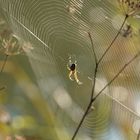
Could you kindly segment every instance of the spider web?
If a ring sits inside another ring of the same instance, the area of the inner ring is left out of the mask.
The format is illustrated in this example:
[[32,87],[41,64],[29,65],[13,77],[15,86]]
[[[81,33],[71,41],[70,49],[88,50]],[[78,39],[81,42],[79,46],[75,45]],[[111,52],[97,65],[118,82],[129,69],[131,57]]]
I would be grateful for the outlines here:
[[[112,41],[123,21],[124,15],[120,12],[119,7],[116,1],[104,0],[63,0],[59,1],[55,0],[23,0],[14,0],[14,2],[6,0],[0,0],[1,5],[1,9],[7,21],[13,30],[15,34],[25,41],[31,43],[34,49],[31,52],[27,54],[33,69],[36,75],[37,80],[43,95],[50,107],[59,124],[58,127],[56,124],[56,131],[62,129],[71,138],[77,126],[79,121],[82,116],[90,98],[92,86],[92,82],[95,65],[94,58],[89,37],[87,31],[91,33],[97,57],[99,60],[103,53]],[[120,75],[111,85],[104,90],[104,93],[94,104],[95,109],[88,114],[76,138],[89,140],[96,139],[111,140],[116,138],[120,140],[127,139],[126,135],[133,139],[138,132],[139,126],[135,126],[135,124],[140,118],[139,114],[140,110],[138,109],[140,104],[139,87],[139,60],[137,59],[123,72]],[[104,58],[98,70],[95,94],[99,92],[116,74],[139,50],[138,42],[139,44],[138,35],[135,35],[131,37],[124,37],[120,34],[110,50]],[[79,86],[76,82],[72,82],[68,77],[67,65],[69,56],[74,56],[74,58],[77,62],[78,66],[78,77],[83,84]],[[132,19],[128,22],[135,24],[140,23],[136,19]]]

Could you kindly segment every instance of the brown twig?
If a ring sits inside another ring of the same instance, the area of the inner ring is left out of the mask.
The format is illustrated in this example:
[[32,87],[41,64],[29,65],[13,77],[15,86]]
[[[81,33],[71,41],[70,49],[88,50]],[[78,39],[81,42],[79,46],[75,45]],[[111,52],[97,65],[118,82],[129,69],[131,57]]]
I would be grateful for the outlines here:
[[6,64],[9,54],[8,56],[6,53],[5,58],[5,59],[0,71],[2,73]]
[[120,33],[120,32],[122,29],[126,21],[129,16],[128,17],[127,13],[122,24],[119,30],[114,38],[110,44],[105,51],[101,57],[98,62],[99,65],[100,63],[103,59],[106,54],[110,49],[111,48],[118,37]]
[[90,40],[93,52],[96,65],[95,66],[94,74],[93,83],[91,94],[91,99],[90,99],[91,101],[94,95],[94,92],[95,88],[96,78],[98,67],[98,63],[96,62],[98,62],[96,54],[94,47],[93,41],[91,35],[89,31],[88,33]]
[[136,139],[137,140],[139,140],[140,138],[140,128]]

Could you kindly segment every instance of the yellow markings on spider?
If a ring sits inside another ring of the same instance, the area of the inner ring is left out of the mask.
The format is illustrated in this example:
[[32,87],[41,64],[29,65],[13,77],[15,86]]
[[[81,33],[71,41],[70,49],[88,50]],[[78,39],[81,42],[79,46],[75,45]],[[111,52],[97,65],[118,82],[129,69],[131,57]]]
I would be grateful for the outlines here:
[[77,67],[76,60],[75,63],[71,63],[73,62],[69,59],[69,64],[67,64],[67,68],[70,72],[69,73],[69,78],[72,82],[73,81],[75,80],[79,86],[80,85],[83,83],[81,82],[80,81],[77,74],[78,72],[76,68]]

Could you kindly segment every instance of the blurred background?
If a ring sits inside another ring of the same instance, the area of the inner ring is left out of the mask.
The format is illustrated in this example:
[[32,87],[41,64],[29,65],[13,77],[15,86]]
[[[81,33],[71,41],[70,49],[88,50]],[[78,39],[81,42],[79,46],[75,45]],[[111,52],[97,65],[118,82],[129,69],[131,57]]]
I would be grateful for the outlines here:
[[[124,5],[118,0],[63,0],[59,1],[55,0],[16,0],[12,1],[6,0],[0,0],[0,90],[0,140],[70,140],[77,127],[79,122],[82,117],[90,99],[94,76],[95,62],[91,44],[88,32],[90,32],[92,37],[95,50],[98,61],[102,55],[116,35],[124,20],[125,16],[125,11],[128,5]],[[140,58],[138,58],[125,69],[111,85],[106,88],[98,99],[94,102],[94,109],[87,116],[78,133],[76,140],[137,140],[140,127],[140,67]],[[100,64],[97,73],[95,91],[95,95],[111,80],[126,63],[140,51],[140,14],[136,13],[135,15],[128,18],[115,42],[111,48],[107,53]],[[83,84],[79,84],[75,81],[71,81],[69,77],[70,72],[67,68],[68,64],[77,62],[76,68],[79,81]]]

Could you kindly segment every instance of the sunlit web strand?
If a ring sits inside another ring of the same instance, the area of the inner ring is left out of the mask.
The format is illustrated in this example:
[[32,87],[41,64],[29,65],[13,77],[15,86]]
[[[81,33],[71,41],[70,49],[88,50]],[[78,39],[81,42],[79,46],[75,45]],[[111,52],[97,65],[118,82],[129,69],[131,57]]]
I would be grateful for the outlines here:
[[106,92],[105,95],[112,99],[114,101],[121,106],[126,110],[139,118],[140,118],[140,115],[133,111],[133,110],[129,108],[119,101],[108,94]]

